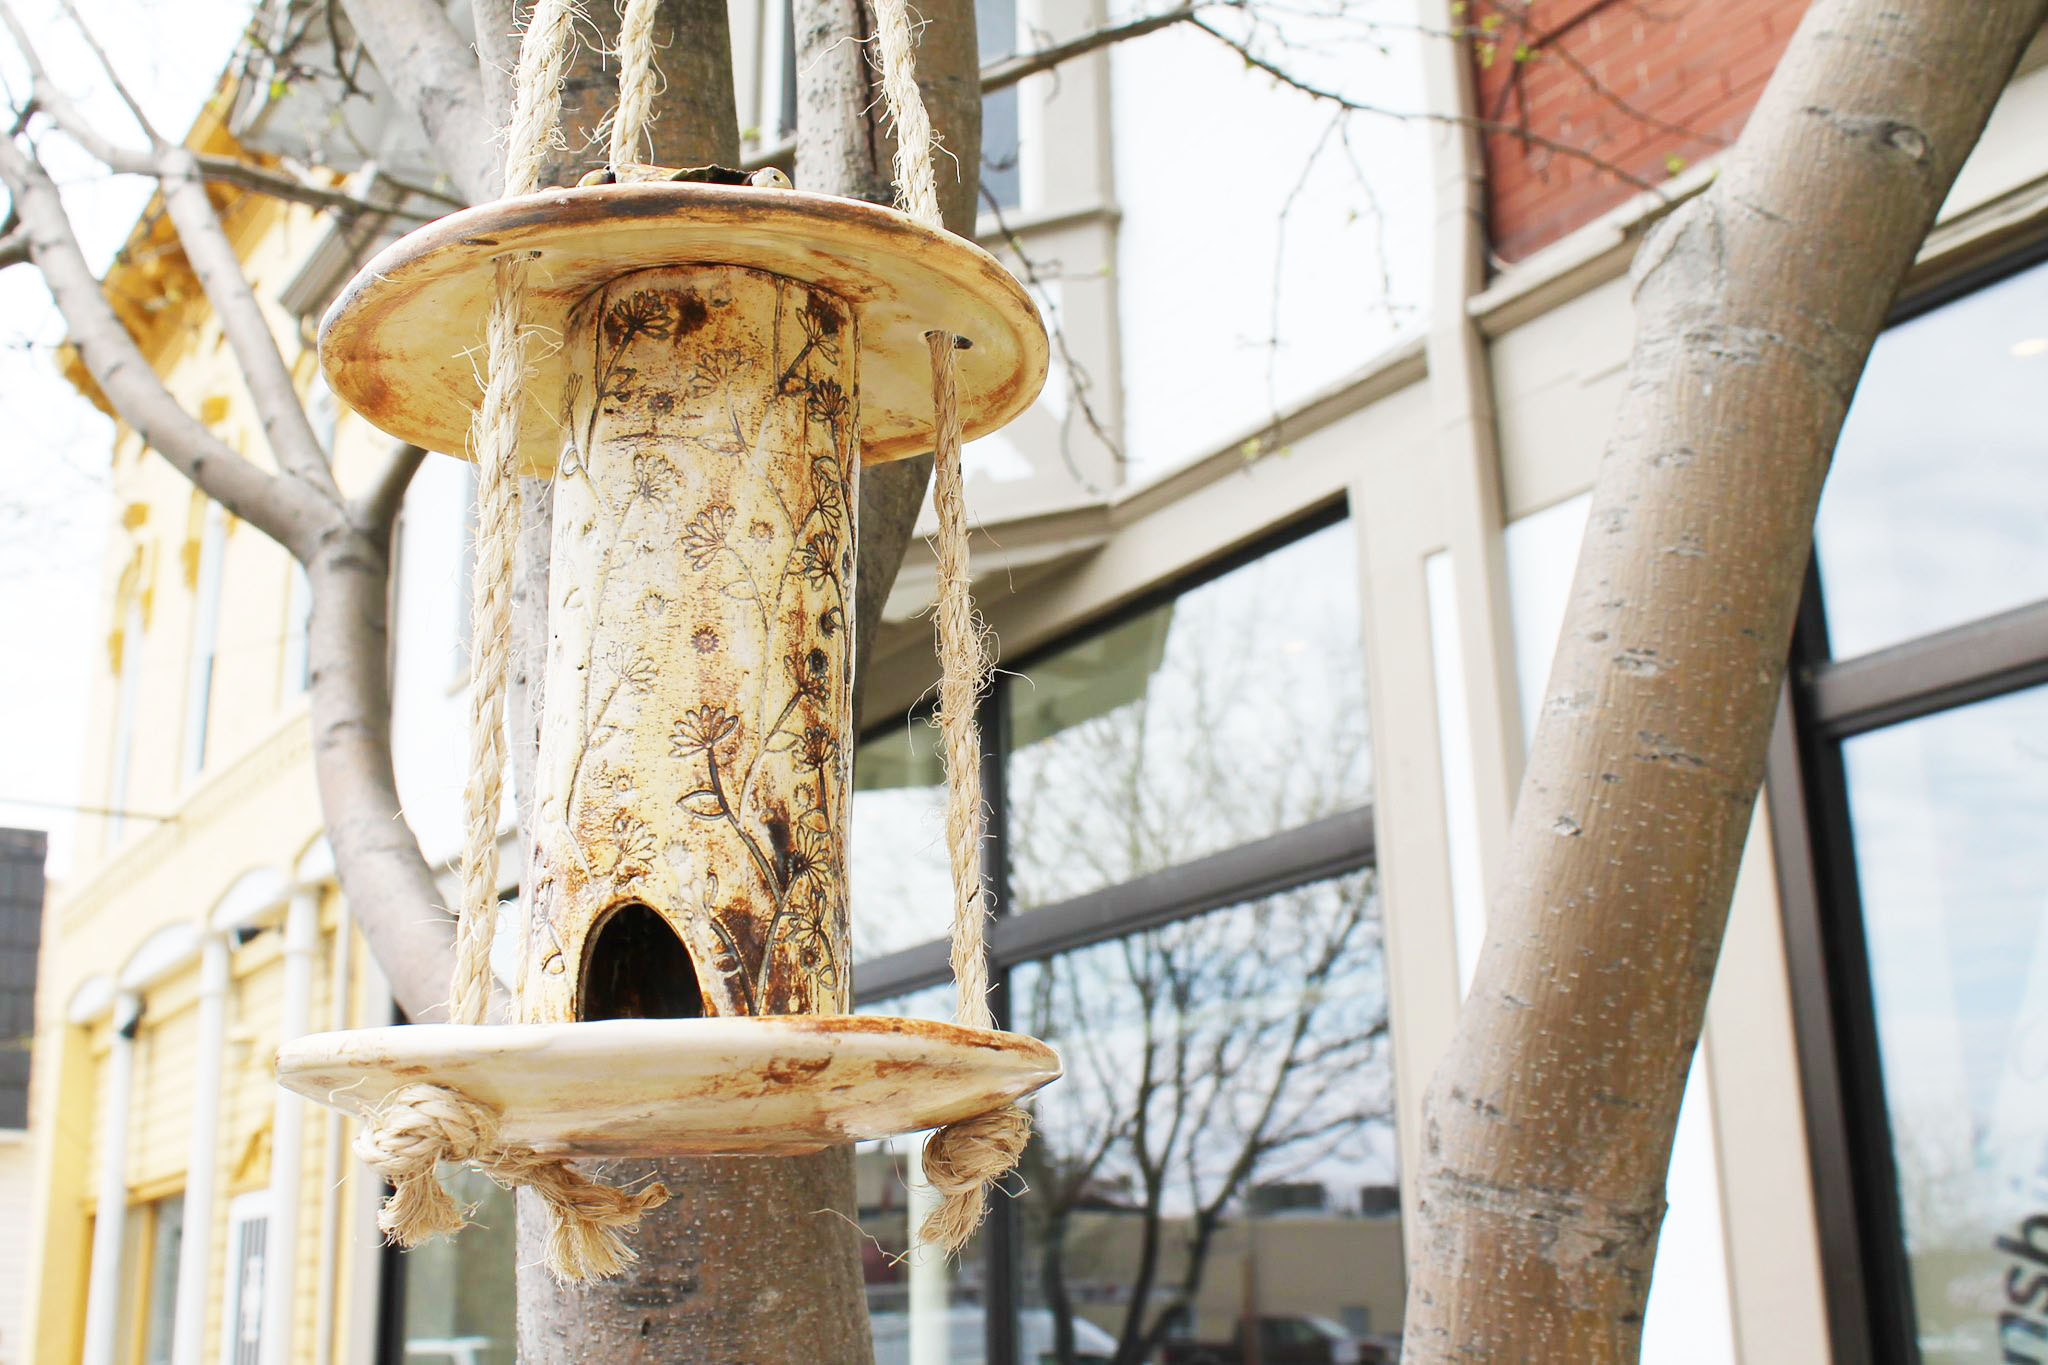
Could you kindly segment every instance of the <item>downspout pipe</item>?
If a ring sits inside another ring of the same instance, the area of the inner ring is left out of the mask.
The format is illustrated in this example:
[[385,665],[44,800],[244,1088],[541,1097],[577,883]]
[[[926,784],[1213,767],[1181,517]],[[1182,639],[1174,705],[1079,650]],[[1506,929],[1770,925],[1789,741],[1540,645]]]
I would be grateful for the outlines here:
[[123,1259],[127,1203],[127,1155],[134,1066],[134,1044],[142,1018],[143,1000],[135,990],[119,990],[113,1002],[113,1033],[108,1060],[108,1085],[98,1131],[101,1164],[87,1300],[87,1318],[82,1360],[85,1365],[115,1365],[116,1343],[122,1307]]
[[[377,1220],[385,1189],[380,1177],[359,1159],[352,1156],[347,1159],[349,1199],[345,1222],[348,1229],[347,1280],[350,1288],[343,1331],[346,1344],[345,1365],[381,1365],[379,1325],[383,1316],[381,1269],[385,1241]],[[372,952],[362,953],[361,1013],[355,1021],[362,1026],[382,1026],[393,1022],[394,1003],[389,984]]]
[[231,945],[226,933],[210,932],[201,946],[200,993],[197,1012],[198,1034],[192,1120],[183,1208],[183,1235],[176,1288],[172,1365],[202,1365],[209,1296],[219,1154],[219,1136],[227,1003],[231,974]]
[[947,1365],[951,1349],[948,1258],[941,1247],[924,1242],[917,1234],[928,1215],[938,1207],[942,1198],[924,1176],[924,1143],[914,1139],[910,1160],[906,1216],[912,1245],[908,1283],[908,1313],[909,1365]]
[[[316,1308],[313,1365],[332,1365],[337,1307],[337,1263],[339,1248],[344,1148],[344,1116],[339,1109],[328,1109],[325,1118],[325,1133],[322,1145],[321,1202],[316,1277]],[[345,918],[336,934],[330,970],[328,1028],[338,1031],[348,1028],[351,990],[351,943]]]
[[[261,1365],[290,1365],[293,1359],[294,1311],[299,1253],[305,1135],[305,1100],[280,1086],[275,1089],[265,1275]],[[278,1042],[290,1041],[310,1032],[312,978],[320,941],[318,888],[301,886],[290,897],[283,928],[284,995]]]

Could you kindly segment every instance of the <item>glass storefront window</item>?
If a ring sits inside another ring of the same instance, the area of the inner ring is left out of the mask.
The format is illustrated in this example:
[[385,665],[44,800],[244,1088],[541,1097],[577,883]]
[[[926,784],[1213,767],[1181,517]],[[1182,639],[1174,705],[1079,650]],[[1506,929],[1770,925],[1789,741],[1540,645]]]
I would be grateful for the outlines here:
[[516,1224],[513,1195],[477,1172],[444,1164],[439,1177],[459,1205],[471,1208],[471,1223],[458,1238],[434,1240],[400,1253],[404,1276],[402,1337],[406,1362],[459,1362],[463,1365],[514,1365],[517,1358],[515,1299],[516,1263]]
[[922,718],[913,716],[899,721],[860,744],[856,752],[849,860],[851,934],[856,962],[946,936],[952,917],[952,891],[944,830],[945,790],[938,732]]
[[1888,330],[1878,340],[1854,399],[1819,510],[1815,542],[1833,655],[1855,656],[2048,597],[2048,555],[2042,554],[2042,527],[2048,524],[2048,433],[2040,420],[2040,397],[2048,388],[2048,263],[2028,269]]
[[1012,745],[1007,770],[1012,891],[1019,908],[1053,904],[1367,803],[1371,782],[1355,548],[1348,522],[1322,529],[1122,623],[1028,664],[1004,685]]
[[1883,1072],[1921,1358],[1929,1364],[2048,1359],[2048,834],[2048,687],[1989,700],[1853,738],[1842,745]]
[[[1369,869],[1017,968],[1011,993],[1020,1026],[1061,1048],[1067,1075],[1034,1099],[1035,1135],[1023,1163],[1020,1359],[1034,1363],[1260,1359],[1385,1361],[1399,1337],[1404,1292],[1385,963],[1374,875]],[[1322,1343],[1323,1354],[1275,1354],[1297,1340]]]

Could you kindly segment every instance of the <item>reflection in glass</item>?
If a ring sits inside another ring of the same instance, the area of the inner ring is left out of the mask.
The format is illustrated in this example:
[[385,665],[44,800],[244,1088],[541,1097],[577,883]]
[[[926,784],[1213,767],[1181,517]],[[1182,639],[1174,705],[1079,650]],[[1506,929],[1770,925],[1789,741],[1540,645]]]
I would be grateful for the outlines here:
[[472,1362],[476,1365],[514,1365],[517,1355],[515,1308],[516,1229],[513,1196],[479,1172],[444,1164],[439,1177],[459,1205],[471,1209],[471,1223],[458,1238],[432,1240],[403,1253],[403,1341],[406,1360]]
[[944,832],[945,788],[938,733],[924,718],[903,718],[857,746],[849,862],[851,932],[856,962],[945,936],[952,920],[952,892]]
[[[981,194],[984,198],[978,212],[992,205],[998,209],[1013,209],[1021,205],[1021,172],[1019,152],[1020,108],[1018,88],[1013,85],[983,97]],[[975,6],[979,57],[983,65],[1011,55],[1017,51],[1017,0],[978,0]]]
[[148,1261],[148,1288],[145,1303],[143,1365],[167,1365],[171,1361],[178,1271],[183,1239],[184,1199],[180,1195],[156,1201],[151,1205],[151,1243]]
[[1084,641],[1032,663],[1006,688],[1013,749],[1007,771],[1012,891],[1019,907],[1046,906],[1368,802],[1371,784],[1355,553],[1349,525],[1323,529]]
[[[955,1260],[928,1249],[911,1250],[911,1232],[937,1198],[921,1180],[922,1133],[857,1145],[855,1157],[856,1198],[862,1239],[863,1274],[877,1365],[978,1365],[986,1359],[984,1235],[980,1233]],[[949,983],[861,1006],[859,1013],[951,1021],[955,1013],[955,990]]]
[[2048,430],[2040,421],[2041,395],[2048,390],[2048,265],[2044,263],[1884,332],[1873,351],[1841,435],[1816,527],[1816,555],[1824,586],[1831,648],[1836,657],[1850,657],[2048,597],[2048,555],[2042,554],[2042,527],[2048,524]]
[[1854,738],[1843,746],[1888,1110],[1922,1357],[1928,1364],[2048,1358],[2048,1279],[2048,1213],[2048,836],[2048,688],[1984,702]]
[[1013,998],[1024,1027],[1061,1049],[1067,1075],[1034,1100],[1036,1131],[1023,1168],[1025,1328],[1039,1319],[1053,1338],[1027,1360],[1140,1362],[1256,1358],[1244,1335],[1274,1346],[1305,1333],[1330,1344],[1327,1353],[1281,1358],[1382,1360],[1399,1334],[1405,1289],[1396,1169],[1393,1083],[1380,918],[1373,872],[1362,871],[1023,967],[1013,975]]

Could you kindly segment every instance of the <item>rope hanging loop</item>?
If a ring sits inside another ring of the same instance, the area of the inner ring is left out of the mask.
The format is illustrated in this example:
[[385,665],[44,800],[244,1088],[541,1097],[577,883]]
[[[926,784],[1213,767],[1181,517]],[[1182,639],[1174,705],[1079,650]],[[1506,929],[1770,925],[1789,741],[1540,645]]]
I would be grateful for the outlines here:
[[[980,862],[985,818],[980,771],[980,738],[974,717],[988,677],[987,631],[972,604],[954,336],[928,333],[934,394],[934,508],[936,513],[937,631],[941,670],[937,722],[941,730],[948,791],[946,827],[955,903],[951,937],[951,963],[956,985],[956,1019],[967,1028],[992,1029],[985,943],[988,908]],[[927,1140],[924,1153],[925,1177],[942,1199],[920,1228],[918,1237],[953,1254],[963,1249],[985,1217],[988,1191],[1014,1168],[1030,1136],[1030,1115],[1014,1104],[937,1129]],[[900,208],[925,226],[944,229],[933,162],[934,133],[914,75],[913,35],[905,0],[874,0],[884,96],[897,136],[894,165]]]

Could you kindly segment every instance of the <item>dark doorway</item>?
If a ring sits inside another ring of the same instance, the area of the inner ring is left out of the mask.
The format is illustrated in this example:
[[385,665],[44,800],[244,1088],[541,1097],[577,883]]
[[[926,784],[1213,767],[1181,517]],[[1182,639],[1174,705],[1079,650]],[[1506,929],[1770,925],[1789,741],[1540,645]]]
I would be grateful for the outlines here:
[[578,1016],[581,1021],[626,1018],[702,1018],[703,1002],[698,978],[687,950],[666,920],[648,906],[635,902],[618,906],[599,923],[586,950]]

